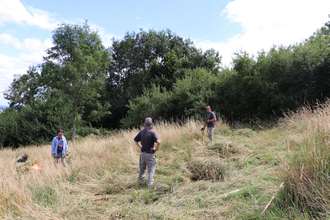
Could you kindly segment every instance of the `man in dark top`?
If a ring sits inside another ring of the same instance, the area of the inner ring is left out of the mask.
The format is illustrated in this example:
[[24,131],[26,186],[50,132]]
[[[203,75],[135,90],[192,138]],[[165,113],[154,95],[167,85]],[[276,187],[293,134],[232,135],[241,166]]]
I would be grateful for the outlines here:
[[[139,183],[140,182],[144,182],[145,180],[145,175],[146,167],[148,167],[148,177],[147,188],[151,188],[153,184],[154,180],[153,178],[155,171],[157,161],[156,157],[154,153],[158,151],[160,145],[160,141],[155,131],[151,130],[152,129],[154,125],[151,118],[149,117],[145,119],[144,128],[144,130],[140,131],[134,139],[135,144],[140,148],[141,148],[141,152],[139,164],[140,170],[138,178]],[[154,143],[157,143],[156,147],[154,147]],[[141,141],[142,146],[138,143]]]
[[66,166],[65,154],[68,152],[67,143],[66,139],[63,134],[63,130],[61,129],[60,128],[57,132],[58,134],[57,136],[53,138],[52,145],[51,144],[52,150],[51,148],[51,153],[54,158],[55,165],[57,164],[59,159],[61,159],[62,162],[64,167]]
[[21,163],[25,163],[27,161],[28,157],[28,155],[27,154],[23,154],[22,156],[23,157],[19,159],[15,162]]
[[208,137],[212,142],[213,140],[213,135],[215,127],[215,123],[216,119],[215,114],[211,111],[211,107],[209,106],[206,107],[207,115],[206,121],[207,123],[207,129]]

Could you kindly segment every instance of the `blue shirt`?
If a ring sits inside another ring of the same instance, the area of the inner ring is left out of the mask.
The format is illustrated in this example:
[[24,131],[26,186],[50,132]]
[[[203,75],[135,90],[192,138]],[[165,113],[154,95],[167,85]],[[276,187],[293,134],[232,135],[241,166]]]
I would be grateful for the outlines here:
[[[206,120],[216,119],[214,118],[216,118],[214,113],[211,111],[211,112],[207,114],[207,116]],[[215,127],[215,122],[211,122],[207,124],[207,127]]]
[[143,129],[145,130],[140,131],[134,139],[137,142],[141,141],[142,146],[141,151],[144,152],[151,153],[155,153],[153,152],[155,151],[150,148],[154,148],[154,143],[159,139],[155,131],[148,129],[149,130]]
[[58,136],[57,136],[53,138],[51,146],[51,154],[54,155],[61,154],[63,155],[68,152],[67,142],[65,137],[63,135],[62,138],[61,137],[63,145],[62,147],[62,151],[59,151],[58,153],[59,144],[59,140]]

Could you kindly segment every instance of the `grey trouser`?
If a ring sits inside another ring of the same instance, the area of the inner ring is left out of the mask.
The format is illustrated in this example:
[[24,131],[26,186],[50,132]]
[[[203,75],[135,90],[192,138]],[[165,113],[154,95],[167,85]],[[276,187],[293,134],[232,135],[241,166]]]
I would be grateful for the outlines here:
[[145,181],[145,175],[146,167],[148,167],[148,178],[147,187],[149,187],[153,185],[154,179],[153,177],[155,172],[157,161],[155,154],[141,152],[139,164],[140,170],[138,178],[139,183],[140,182]]
[[54,161],[55,165],[58,164],[58,161],[60,158],[62,162],[64,167],[66,167],[66,161],[64,156],[63,158],[63,154],[56,154],[58,155],[54,155]]
[[215,128],[216,127],[207,127],[208,138],[212,141],[213,141],[213,135]]

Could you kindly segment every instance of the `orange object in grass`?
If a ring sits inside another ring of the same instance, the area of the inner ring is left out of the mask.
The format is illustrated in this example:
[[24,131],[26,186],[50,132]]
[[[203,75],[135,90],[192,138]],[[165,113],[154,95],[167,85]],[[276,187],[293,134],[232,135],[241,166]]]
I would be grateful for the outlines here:
[[40,171],[41,170],[41,166],[38,162],[34,164],[30,169],[30,171]]

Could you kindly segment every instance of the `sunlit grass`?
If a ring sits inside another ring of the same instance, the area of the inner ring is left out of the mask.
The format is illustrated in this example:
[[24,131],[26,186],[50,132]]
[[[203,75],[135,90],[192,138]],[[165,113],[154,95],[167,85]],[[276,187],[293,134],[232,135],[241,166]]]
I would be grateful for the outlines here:
[[[286,214],[274,203],[265,215],[261,217],[261,212],[286,174],[285,170],[289,170],[288,160],[295,150],[293,145],[305,136],[300,133],[310,131],[309,127],[303,127],[304,120],[296,124],[294,122],[296,116],[292,115],[282,124],[272,128],[254,129],[240,127],[236,129],[220,121],[217,124],[212,144],[205,135],[203,142],[200,129],[204,123],[200,121],[188,120],[183,124],[161,122],[154,128],[162,143],[157,155],[158,162],[156,171],[154,188],[148,191],[145,184],[137,184],[139,151],[133,140],[139,129],[121,130],[112,136],[106,137],[90,136],[73,144],[69,143],[69,149],[72,153],[67,158],[67,169],[59,164],[56,169],[50,154],[50,145],[36,147],[32,146],[15,150],[3,149],[0,155],[0,186],[0,216],[9,219],[21,218],[26,219],[151,219],[224,219],[267,218],[277,216],[285,218]],[[15,162],[24,152],[30,156],[26,164],[15,164]],[[30,167],[37,161],[43,166],[40,172],[30,171]]]

